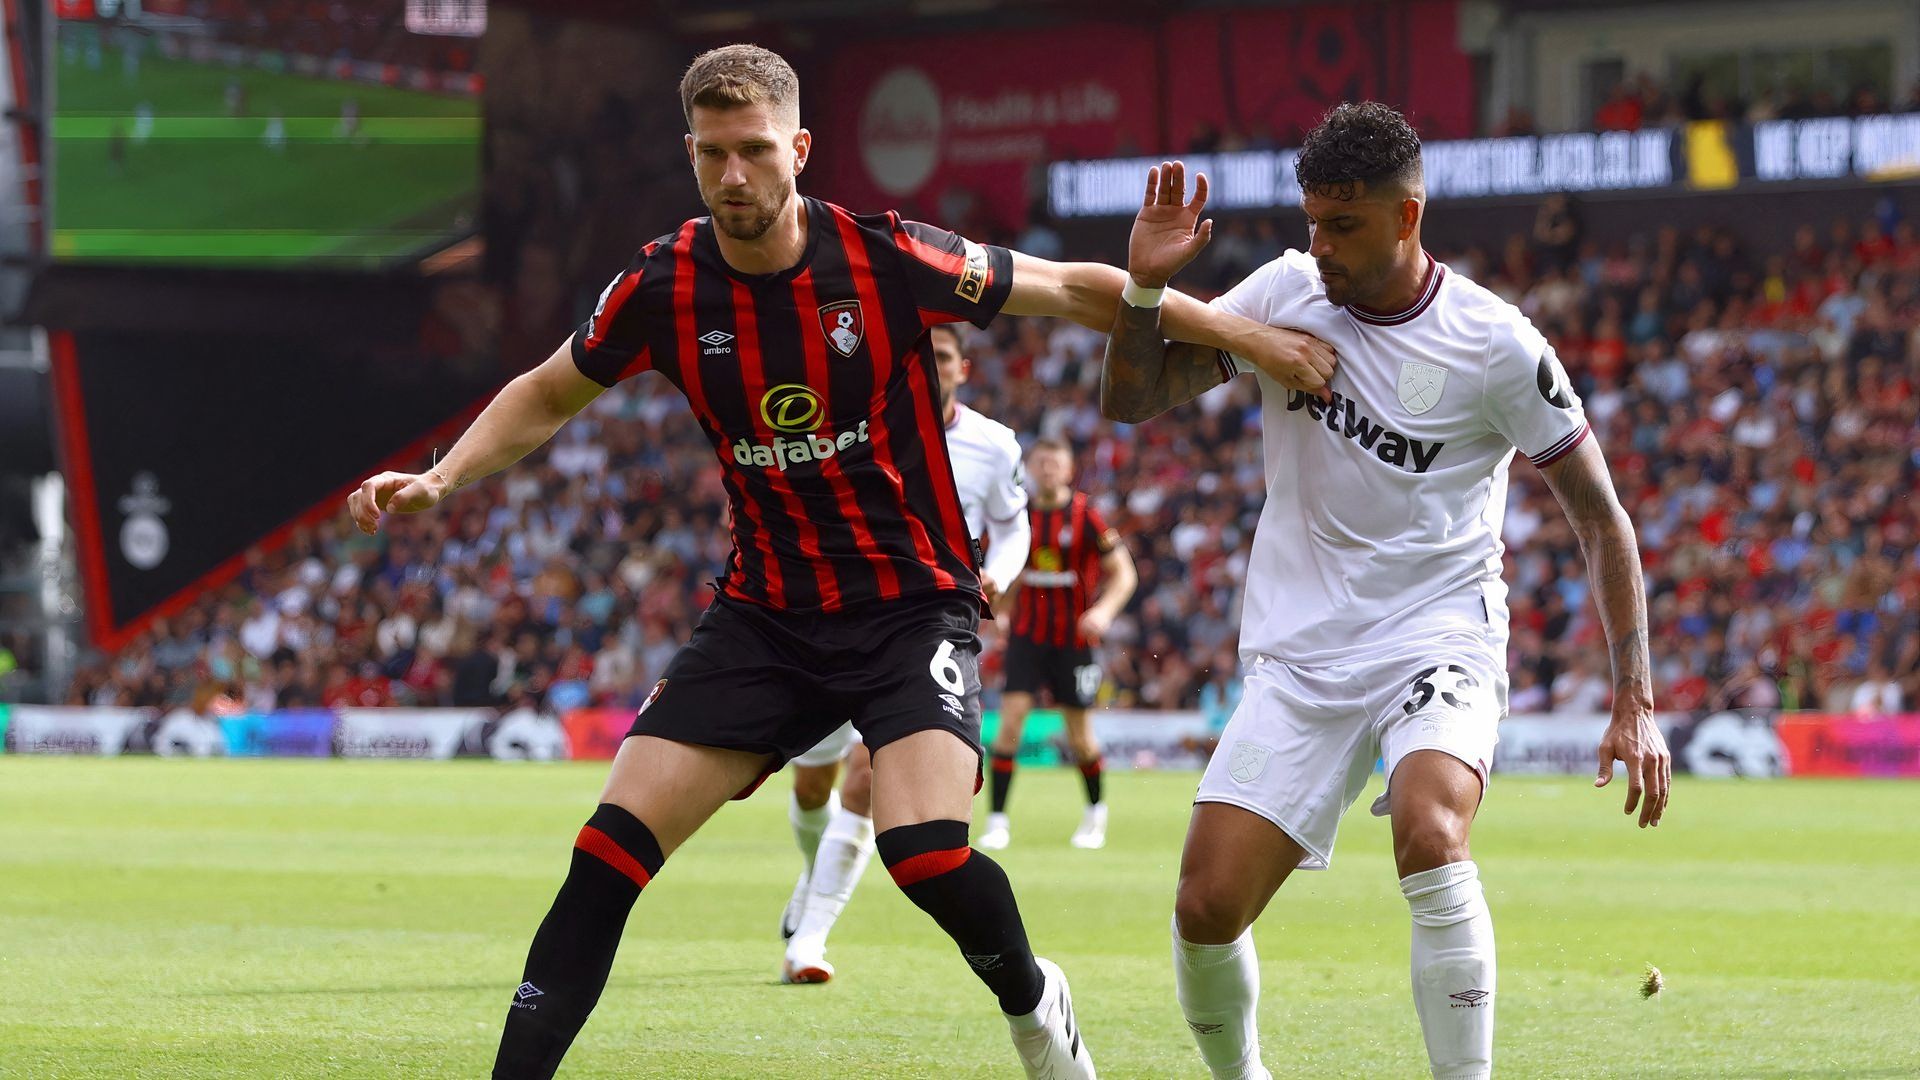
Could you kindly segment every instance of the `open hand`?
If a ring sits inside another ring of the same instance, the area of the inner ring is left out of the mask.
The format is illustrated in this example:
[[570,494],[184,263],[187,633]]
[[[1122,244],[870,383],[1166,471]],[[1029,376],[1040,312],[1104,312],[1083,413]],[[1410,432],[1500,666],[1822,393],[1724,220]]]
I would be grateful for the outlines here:
[[1638,804],[1640,808],[1639,824],[1641,828],[1658,825],[1668,802],[1671,778],[1671,757],[1665,740],[1654,721],[1651,703],[1637,703],[1616,697],[1612,720],[1598,747],[1599,764],[1595,787],[1604,787],[1612,780],[1615,759],[1624,763],[1628,789],[1623,813],[1632,814]]
[[1183,162],[1166,162],[1149,170],[1144,201],[1134,223],[1129,242],[1129,271],[1141,288],[1163,288],[1174,274],[1195,258],[1210,242],[1214,223],[1198,220],[1208,198],[1208,183],[1204,174],[1195,175],[1195,193],[1192,202],[1185,201],[1185,174]]

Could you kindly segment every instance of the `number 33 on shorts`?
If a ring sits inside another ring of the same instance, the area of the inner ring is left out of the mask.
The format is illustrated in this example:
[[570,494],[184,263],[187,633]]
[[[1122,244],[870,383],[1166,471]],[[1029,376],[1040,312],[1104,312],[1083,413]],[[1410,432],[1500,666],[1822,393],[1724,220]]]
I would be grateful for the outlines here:
[[968,679],[969,671],[963,664],[963,660],[970,666],[978,662],[971,654],[958,654],[954,642],[947,640],[940,643],[929,664],[929,673],[942,692],[939,696],[942,708],[955,718],[964,718],[966,712],[964,700],[977,685],[977,676],[972,680]]

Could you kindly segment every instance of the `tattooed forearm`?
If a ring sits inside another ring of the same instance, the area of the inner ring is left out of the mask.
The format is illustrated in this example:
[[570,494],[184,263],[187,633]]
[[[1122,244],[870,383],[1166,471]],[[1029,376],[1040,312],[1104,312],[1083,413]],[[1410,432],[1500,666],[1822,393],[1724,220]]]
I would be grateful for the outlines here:
[[1162,335],[1158,308],[1137,308],[1121,302],[1107,345],[1101,388],[1102,411],[1106,418],[1127,423],[1140,423],[1196,397],[1220,383],[1222,373],[1218,350],[1206,346],[1166,341]]
[[1610,649],[1616,697],[1651,701],[1651,680],[1644,580],[1631,521],[1618,501],[1599,448],[1589,441],[1568,457],[1546,469],[1543,474],[1574,528],[1587,562],[1590,581]]

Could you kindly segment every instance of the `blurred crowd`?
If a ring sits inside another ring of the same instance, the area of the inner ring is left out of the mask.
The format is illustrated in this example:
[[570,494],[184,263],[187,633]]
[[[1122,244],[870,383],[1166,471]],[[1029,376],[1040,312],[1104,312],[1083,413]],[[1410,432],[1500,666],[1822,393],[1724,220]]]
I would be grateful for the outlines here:
[[[1783,84],[1745,100],[1712,91],[1703,79],[1697,76],[1676,89],[1645,73],[1619,81],[1591,117],[1594,131],[1629,131],[1701,120],[1716,120],[1751,123],[1824,117],[1860,116],[1900,112],[1920,112],[1920,82],[1916,82],[1904,100],[1892,101],[1872,82],[1861,82],[1843,90],[1823,85],[1810,90],[1797,83]],[[1523,114],[1514,114],[1498,134],[1534,134],[1530,120]]]
[[[1802,228],[1789,251],[1751,252],[1718,229],[1600,238],[1584,235],[1576,208],[1557,198],[1543,205],[1536,228],[1497,247],[1435,253],[1519,306],[1551,339],[1585,401],[1645,550],[1658,706],[1679,711],[1742,704],[1881,713],[1920,707],[1920,397],[1920,241],[1911,222],[1868,220]],[[298,534],[283,551],[251,554],[241,577],[80,672],[66,696],[72,703],[161,704],[200,700],[258,709],[317,704],[638,705],[689,632],[729,554],[724,495],[711,451],[674,390],[648,375],[610,391],[525,463],[418,517],[389,518],[380,536],[364,537],[339,518]],[[1257,385],[1247,378],[1144,426],[1110,425],[1097,410],[1101,335],[1061,322],[1008,318],[969,339],[973,376],[962,397],[1023,435],[1064,437],[1078,449],[1079,481],[1126,537],[1140,570],[1140,587],[1105,651],[1108,704],[1222,710],[1234,701],[1240,589],[1263,491]],[[1514,711],[1596,710],[1610,703],[1607,654],[1575,540],[1543,482],[1525,462],[1515,463],[1506,528]],[[1270,228],[1226,228],[1196,280],[1224,284],[1280,250]]]

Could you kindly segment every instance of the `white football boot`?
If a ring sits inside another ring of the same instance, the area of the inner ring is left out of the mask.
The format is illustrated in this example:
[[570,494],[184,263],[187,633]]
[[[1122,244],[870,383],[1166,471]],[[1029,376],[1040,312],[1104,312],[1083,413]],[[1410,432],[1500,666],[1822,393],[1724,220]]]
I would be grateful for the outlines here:
[[1041,1000],[1035,1012],[1022,1016],[1008,1016],[1013,1043],[1030,1080],[1095,1080],[1096,1074],[1093,1062],[1079,1030],[1074,1014],[1067,980],[1058,966],[1049,960],[1035,958],[1046,980]]

